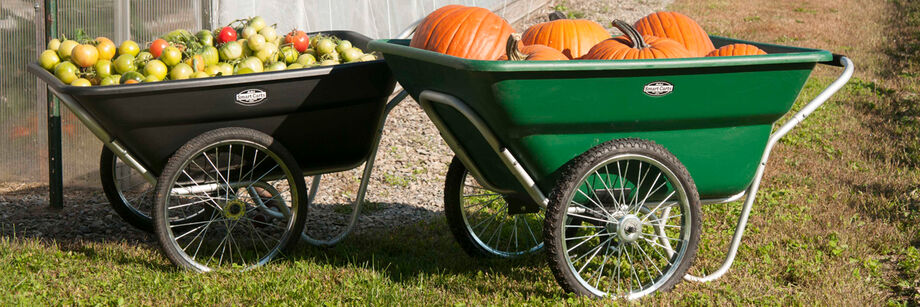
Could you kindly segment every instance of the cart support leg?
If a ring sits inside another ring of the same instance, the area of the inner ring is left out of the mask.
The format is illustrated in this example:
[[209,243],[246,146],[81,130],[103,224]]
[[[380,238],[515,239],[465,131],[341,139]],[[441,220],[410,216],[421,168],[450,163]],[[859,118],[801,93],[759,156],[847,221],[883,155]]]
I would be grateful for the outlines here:
[[[363,171],[360,185],[353,206],[353,210],[348,224],[345,230],[331,239],[327,240],[321,240],[308,237],[306,234],[302,235],[302,239],[311,244],[321,246],[330,246],[339,242],[347,236],[353,230],[356,225],[364,200],[373,169],[374,163],[381,139],[387,117],[392,110],[408,96],[407,91],[401,91],[392,99],[388,103],[385,107],[380,123],[377,128],[374,141]],[[319,174],[314,179],[310,194],[314,197],[319,186]],[[313,201],[311,196],[311,202]]]
[[772,134],[768,142],[761,160],[756,171],[753,182],[746,192],[747,195],[743,205],[742,211],[726,258],[719,269],[709,275],[701,277],[694,276],[689,274],[683,277],[685,280],[698,282],[707,282],[712,281],[721,277],[726,273],[731,266],[737,253],[750,213],[752,206],[757,194],[770,153],[777,142],[792,129],[799,124],[845,85],[852,76],[854,69],[852,61],[845,57],[841,57],[840,62],[844,68],[844,72],[839,78],[795,115],[787,122],[780,127],[776,132]]

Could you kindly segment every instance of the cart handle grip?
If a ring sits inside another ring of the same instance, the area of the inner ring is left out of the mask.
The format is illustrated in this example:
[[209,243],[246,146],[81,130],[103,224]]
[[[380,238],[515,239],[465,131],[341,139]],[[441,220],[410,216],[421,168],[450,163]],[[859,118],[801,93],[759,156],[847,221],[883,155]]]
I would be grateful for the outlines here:
[[833,58],[832,60],[824,62],[820,62],[820,64],[838,67],[845,67],[846,65],[843,60],[847,56],[840,54],[838,54],[834,53],[835,54],[832,54]]

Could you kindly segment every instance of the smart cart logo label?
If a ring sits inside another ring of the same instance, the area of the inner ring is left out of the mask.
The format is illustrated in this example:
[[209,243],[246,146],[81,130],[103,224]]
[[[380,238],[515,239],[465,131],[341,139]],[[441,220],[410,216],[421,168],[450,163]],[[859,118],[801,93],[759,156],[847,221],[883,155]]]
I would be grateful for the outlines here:
[[664,81],[657,81],[647,84],[643,89],[646,94],[653,97],[659,97],[667,95],[673,92],[674,88],[674,85],[668,82]]
[[253,106],[257,105],[261,103],[267,99],[267,94],[265,91],[258,89],[248,89],[236,94],[236,103],[245,106]]

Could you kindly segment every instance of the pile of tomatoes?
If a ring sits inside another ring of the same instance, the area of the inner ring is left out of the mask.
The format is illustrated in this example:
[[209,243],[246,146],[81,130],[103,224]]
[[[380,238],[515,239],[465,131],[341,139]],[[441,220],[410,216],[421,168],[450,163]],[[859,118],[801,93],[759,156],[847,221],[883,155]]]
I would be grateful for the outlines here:
[[187,30],[175,30],[147,44],[147,48],[142,50],[138,43],[128,40],[116,47],[113,41],[105,37],[89,38],[80,30],[74,39],[52,39],[48,44],[48,48],[40,55],[39,64],[63,82],[75,86],[112,85],[212,77],[306,68],[364,61],[372,61],[378,58],[374,55],[365,53],[350,42],[333,36],[316,35],[311,38],[305,32],[295,29],[283,36],[278,34],[275,26],[267,25],[261,16],[238,20],[225,27],[213,31],[202,30],[193,35]]

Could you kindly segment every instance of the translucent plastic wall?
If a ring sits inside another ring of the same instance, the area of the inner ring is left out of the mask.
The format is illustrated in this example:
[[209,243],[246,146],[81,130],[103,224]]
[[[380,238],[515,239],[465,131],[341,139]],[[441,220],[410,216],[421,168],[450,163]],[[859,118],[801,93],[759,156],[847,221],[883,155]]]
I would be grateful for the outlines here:
[[277,22],[279,30],[295,28],[311,31],[326,30],[353,30],[375,38],[390,38],[399,33],[414,21],[422,18],[433,10],[448,4],[458,4],[488,8],[512,21],[521,16],[514,16],[523,12],[531,12],[546,4],[549,0],[219,0],[215,5],[218,9],[217,24],[226,24],[238,18],[256,15],[260,15],[273,22]]
[[[158,36],[178,28],[193,30],[221,26],[240,18],[261,15],[272,23],[277,23],[280,33],[295,27],[306,31],[329,30],[354,30],[376,38],[393,37],[411,23],[439,7],[449,4],[475,5],[491,9],[511,21],[546,4],[547,0],[259,0],[57,0],[58,33],[72,38],[77,29],[82,29],[92,36],[106,36],[119,43],[126,39],[133,39],[143,45]],[[47,180],[46,90],[25,68],[27,64],[34,61],[45,47],[44,11],[43,0],[0,0],[0,39],[3,43],[0,53],[0,182],[34,182]],[[64,181],[70,185],[96,185],[98,181],[98,160],[102,144],[63,107],[62,114]]]

